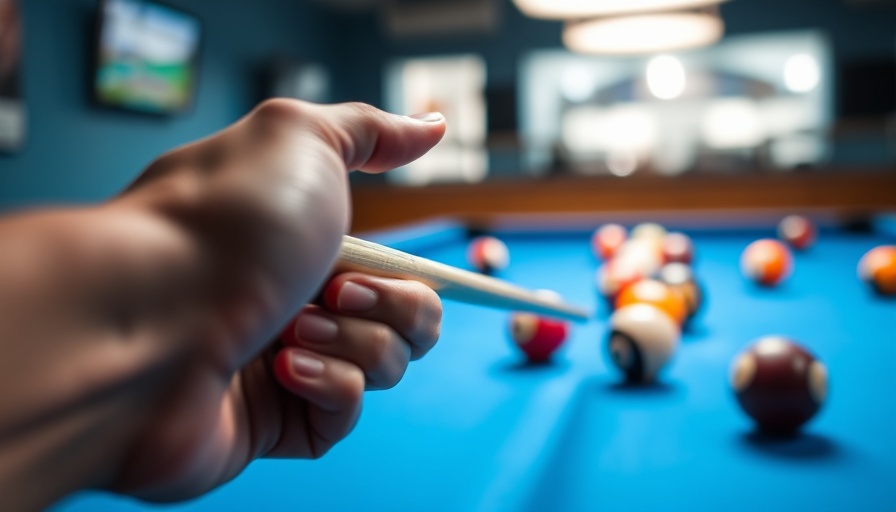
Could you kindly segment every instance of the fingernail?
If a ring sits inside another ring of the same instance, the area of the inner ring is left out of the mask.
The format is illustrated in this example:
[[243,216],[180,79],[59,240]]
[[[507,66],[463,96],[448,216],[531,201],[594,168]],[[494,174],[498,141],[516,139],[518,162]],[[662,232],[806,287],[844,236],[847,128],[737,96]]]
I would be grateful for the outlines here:
[[324,363],[320,360],[307,355],[303,353],[293,353],[291,356],[291,363],[293,371],[299,376],[308,377],[316,377],[321,375],[324,370]]
[[321,343],[331,341],[336,337],[338,326],[334,321],[319,314],[306,312],[299,315],[295,325],[297,337],[308,341]]
[[412,119],[423,122],[430,123],[442,122],[444,120],[444,116],[439,112],[430,112],[426,113],[421,113],[409,116]]
[[369,310],[377,304],[378,297],[375,291],[371,289],[353,282],[349,281],[342,286],[337,299],[337,305],[339,309],[345,311],[360,312]]

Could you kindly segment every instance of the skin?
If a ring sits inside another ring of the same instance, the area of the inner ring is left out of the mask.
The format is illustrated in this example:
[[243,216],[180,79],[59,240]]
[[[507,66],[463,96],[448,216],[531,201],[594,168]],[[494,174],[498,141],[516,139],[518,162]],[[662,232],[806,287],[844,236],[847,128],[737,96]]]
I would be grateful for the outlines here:
[[419,119],[391,115],[362,104],[323,106],[288,100],[271,100],[219,133],[161,156],[119,197],[96,206],[20,213],[0,220],[0,367],[0,510],[38,510],[71,492],[87,488],[105,489],[156,502],[193,498],[235,477],[254,459],[262,457],[318,458],[351,431],[359,417],[364,390],[389,388],[400,380],[410,360],[424,355],[438,339],[441,314],[440,299],[429,289],[416,283],[331,271],[349,216],[346,170],[382,172],[418,158],[444,135],[445,119],[436,114]]

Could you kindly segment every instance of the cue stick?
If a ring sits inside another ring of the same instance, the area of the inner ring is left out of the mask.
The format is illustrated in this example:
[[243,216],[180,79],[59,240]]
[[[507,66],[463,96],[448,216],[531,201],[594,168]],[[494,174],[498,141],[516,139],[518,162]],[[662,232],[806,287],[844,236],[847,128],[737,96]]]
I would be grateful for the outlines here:
[[418,281],[436,291],[441,298],[502,309],[528,312],[583,322],[591,317],[588,311],[516,286],[501,280],[408,254],[394,249],[346,235],[343,239],[336,265],[337,270],[359,271],[377,276]]

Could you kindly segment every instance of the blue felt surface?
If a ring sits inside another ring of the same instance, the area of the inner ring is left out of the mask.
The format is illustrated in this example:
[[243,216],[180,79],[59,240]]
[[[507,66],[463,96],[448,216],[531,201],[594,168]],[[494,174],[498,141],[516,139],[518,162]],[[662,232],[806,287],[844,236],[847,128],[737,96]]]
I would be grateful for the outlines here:
[[[442,341],[427,358],[413,364],[396,389],[367,394],[363,418],[354,433],[320,461],[258,461],[234,481],[200,500],[174,506],[154,507],[93,493],[79,495],[54,508],[57,512],[164,509],[189,511],[270,510],[461,511],[698,510],[847,510],[884,511],[896,508],[896,301],[877,298],[856,279],[855,266],[862,254],[876,244],[895,241],[892,232],[856,234],[827,229],[814,249],[797,256],[794,277],[777,290],[758,289],[744,282],[738,272],[739,254],[751,240],[774,233],[770,231],[692,232],[698,249],[697,269],[706,286],[709,306],[685,338],[661,385],[645,389],[623,389],[607,366],[602,351],[606,317],[575,327],[568,343],[549,366],[525,366],[507,341],[507,313],[446,302]],[[802,341],[828,365],[832,382],[830,401],[801,437],[783,443],[756,439],[726,386],[730,358],[754,338],[771,333],[785,334]],[[520,233],[505,236],[513,259],[503,277],[529,288],[554,288],[572,302],[595,308],[593,275],[597,265],[588,251],[588,232],[543,236]],[[423,230],[404,249],[451,264],[465,266],[462,230],[447,225],[453,235]],[[420,237],[430,237],[438,243],[420,244]]]

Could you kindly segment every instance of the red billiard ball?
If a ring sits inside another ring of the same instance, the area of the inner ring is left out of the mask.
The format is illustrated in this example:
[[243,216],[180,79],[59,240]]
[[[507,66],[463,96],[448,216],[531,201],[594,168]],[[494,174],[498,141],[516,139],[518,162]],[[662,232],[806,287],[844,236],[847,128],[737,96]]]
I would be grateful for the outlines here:
[[858,274],[861,279],[869,284],[878,292],[885,295],[891,295],[896,294],[896,246],[883,245],[874,248],[867,252],[861,259],[858,266]]
[[741,258],[741,269],[746,278],[765,286],[776,286],[788,277],[792,271],[793,264],[791,254],[788,248],[779,241],[771,239],[763,239],[751,243],[743,252]]
[[762,337],[736,357],[731,368],[731,385],[742,408],[756,423],[761,430],[776,433],[792,433],[814,416],[826,399],[828,386],[827,368],[809,352],[795,342],[780,336]]
[[659,372],[665,367],[672,357],[679,343],[680,331],[675,321],[664,312],[652,305],[640,303],[623,307],[614,312],[610,319],[610,330],[606,346],[612,364],[622,372],[628,382],[635,383],[649,383],[655,381]]
[[469,264],[479,272],[490,275],[505,269],[509,264],[509,251],[506,245],[500,240],[491,236],[481,236],[473,240],[468,247],[467,255]]
[[569,330],[569,324],[564,321],[528,313],[517,312],[511,316],[511,337],[514,343],[527,357],[530,361],[537,362],[547,361],[551,356],[562,344],[568,336]]
[[625,228],[618,224],[610,223],[602,226],[594,232],[591,241],[592,252],[598,258],[605,261],[611,259],[626,240],[627,238],[627,232]]
[[694,248],[692,240],[687,235],[677,232],[667,234],[663,241],[662,249],[664,263],[677,263],[692,264],[694,256]]
[[778,235],[780,239],[786,242],[795,249],[800,250],[808,249],[814,242],[816,238],[816,229],[813,223],[805,217],[798,215],[790,215],[781,220],[778,226]]

